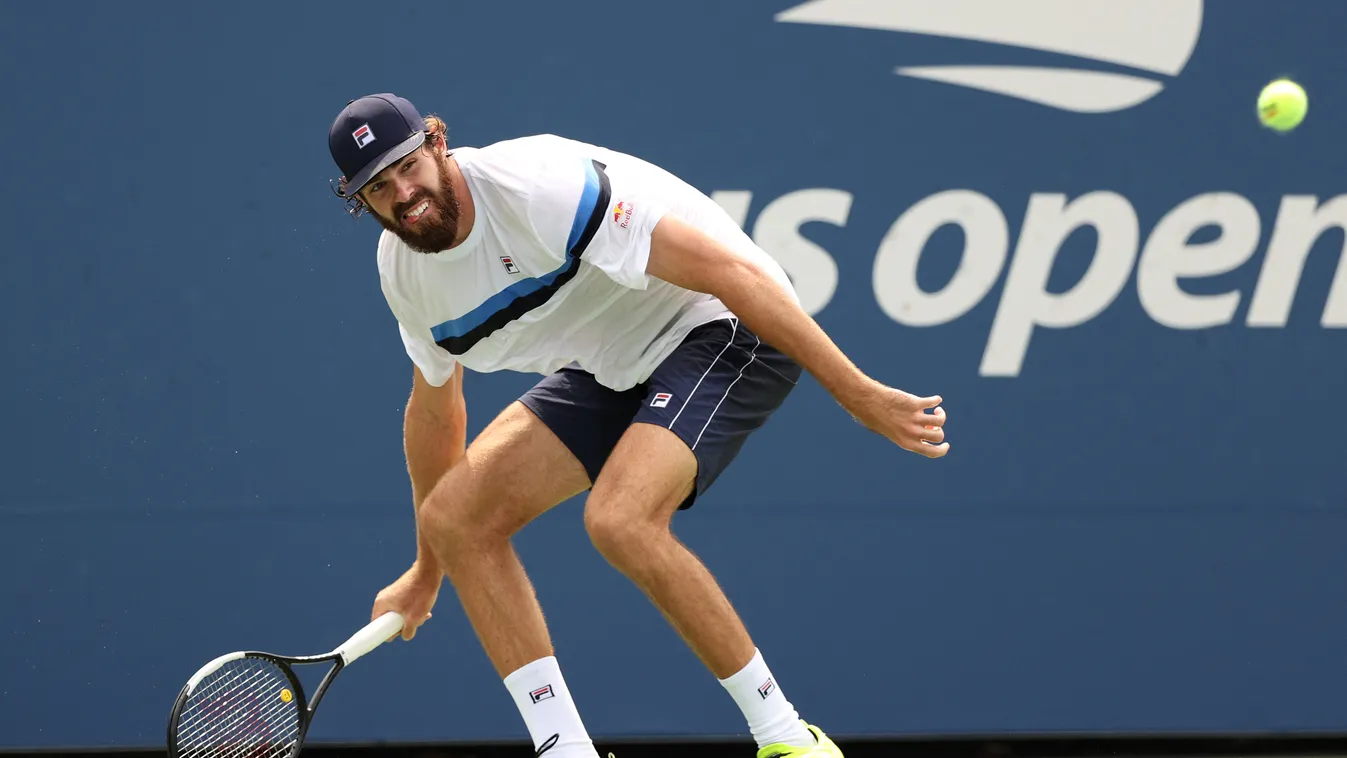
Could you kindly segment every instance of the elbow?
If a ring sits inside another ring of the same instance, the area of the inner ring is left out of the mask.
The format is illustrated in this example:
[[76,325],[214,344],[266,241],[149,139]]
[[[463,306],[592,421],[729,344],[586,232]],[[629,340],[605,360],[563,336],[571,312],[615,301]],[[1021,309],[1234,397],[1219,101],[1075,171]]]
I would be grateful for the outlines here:
[[733,309],[735,305],[765,287],[775,286],[776,282],[759,266],[753,262],[734,255],[727,260],[717,264],[716,274],[707,293],[716,297]]

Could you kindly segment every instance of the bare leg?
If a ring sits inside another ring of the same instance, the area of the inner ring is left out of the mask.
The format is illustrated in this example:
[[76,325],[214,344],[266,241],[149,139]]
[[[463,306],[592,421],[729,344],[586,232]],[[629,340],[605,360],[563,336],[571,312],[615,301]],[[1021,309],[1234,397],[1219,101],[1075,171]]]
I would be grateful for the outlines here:
[[693,489],[697,467],[696,460],[684,442],[667,429],[642,423],[634,424],[618,444],[588,498],[584,519],[592,541],[608,561],[639,586],[717,679],[724,679],[741,670],[754,657],[755,647],[743,623],[720,586],[701,561],[671,533],[669,526],[677,507]]
[[455,590],[469,620],[501,678],[524,665],[553,654],[553,648],[534,588],[510,542],[511,536],[537,516],[590,486],[584,467],[538,418],[519,403],[513,403],[476,438],[462,459],[437,484],[420,511],[421,526]]
[[[517,402],[510,405],[476,439],[459,462],[440,480],[419,511],[419,523],[441,567],[447,574],[478,637],[524,719],[536,749],[549,744],[549,758],[598,758],[562,675],[535,591],[509,540],[512,535],[543,512],[590,486],[585,470],[564,445],[532,412]],[[543,701],[534,696],[544,688],[550,695]]]
[[[670,532],[670,523],[676,510],[695,485],[696,459],[685,443],[666,428],[637,422],[631,426],[611,454],[588,499],[584,520],[592,540],[602,554],[641,589],[735,700],[760,748],[771,746],[817,747],[819,743],[805,727],[754,644],[737,612],[704,564]],[[817,755],[841,756],[829,751]]]

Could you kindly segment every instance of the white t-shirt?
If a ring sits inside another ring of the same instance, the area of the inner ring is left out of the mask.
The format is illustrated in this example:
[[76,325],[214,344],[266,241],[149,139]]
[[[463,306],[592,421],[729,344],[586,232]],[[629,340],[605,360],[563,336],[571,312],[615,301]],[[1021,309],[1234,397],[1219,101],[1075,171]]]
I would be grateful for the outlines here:
[[452,151],[471,194],[476,216],[466,240],[456,248],[427,255],[410,249],[396,235],[385,230],[378,244],[378,265],[383,293],[396,319],[407,354],[432,385],[442,386],[460,363],[480,373],[504,370],[548,374],[575,361],[605,386],[621,391],[643,382],[694,326],[730,315],[718,298],[681,288],[645,274],[652,230],[664,214],[674,214],[761,265],[793,293],[785,272],[710,198],[661,168],[627,155],[550,134],[509,140],[481,148],[457,148]]

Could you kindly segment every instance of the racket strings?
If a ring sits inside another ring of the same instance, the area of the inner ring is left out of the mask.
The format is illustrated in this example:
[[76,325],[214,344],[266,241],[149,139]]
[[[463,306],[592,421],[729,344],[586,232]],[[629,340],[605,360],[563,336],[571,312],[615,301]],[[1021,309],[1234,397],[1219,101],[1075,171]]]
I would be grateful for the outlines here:
[[229,663],[200,682],[181,710],[177,731],[179,753],[186,758],[273,758],[288,754],[298,740],[300,727],[300,704],[298,694],[289,690],[290,680],[276,664],[260,658],[243,658]]
[[[212,699],[207,709],[200,709],[182,722],[184,727],[194,727],[195,731],[214,736],[236,733],[249,728],[256,730],[280,714],[277,706],[273,705],[271,710],[258,714],[256,708],[236,707],[245,704],[247,688],[257,686],[256,678],[265,674],[258,672],[242,680],[237,676],[222,681],[220,686],[215,688]],[[232,721],[212,720],[220,714],[230,712],[231,707],[233,715]]]
[[209,704],[193,709],[190,701],[184,712],[181,723],[184,727],[195,724],[198,729],[202,728],[201,721],[214,717],[230,705],[230,701],[240,696],[249,689],[258,686],[256,680],[269,673],[262,669],[248,673],[244,671],[223,676],[205,687],[198,686],[197,693],[201,694],[197,702]]
[[180,742],[185,755],[196,757],[244,758],[254,756],[277,756],[289,752],[298,735],[298,710],[285,702],[280,693],[289,682],[279,671],[267,671],[270,665],[264,663],[253,670],[220,677],[211,688],[203,693],[203,707],[196,709],[191,720],[185,719]]
[[[198,722],[195,731],[201,735],[195,746],[186,753],[191,756],[219,756],[223,758],[242,758],[246,756],[271,756],[285,754],[293,744],[298,732],[297,714],[289,714],[277,691],[274,704],[261,707],[253,694],[242,687],[258,687],[257,676],[242,680],[234,679],[230,685],[231,689],[217,693],[211,709],[219,716]],[[294,724],[286,724],[287,716]]]

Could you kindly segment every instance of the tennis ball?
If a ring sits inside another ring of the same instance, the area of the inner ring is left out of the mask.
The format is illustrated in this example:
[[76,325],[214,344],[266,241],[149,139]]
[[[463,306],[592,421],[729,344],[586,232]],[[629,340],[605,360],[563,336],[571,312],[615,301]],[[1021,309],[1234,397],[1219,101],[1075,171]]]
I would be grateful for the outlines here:
[[290,690],[286,689],[282,689],[280,693],[280,697],[281,701],[285,703],[289,703],[293,699],[293,695]]
[[1260,119],[1264,125],[1278,131],[1285,132],[1295,128],[1303,121],[1308,109],[1308,99],[1305,90],[1298,84],[1288,79],[1278,79],[1268,84],[1260,93],[1257,106]]

